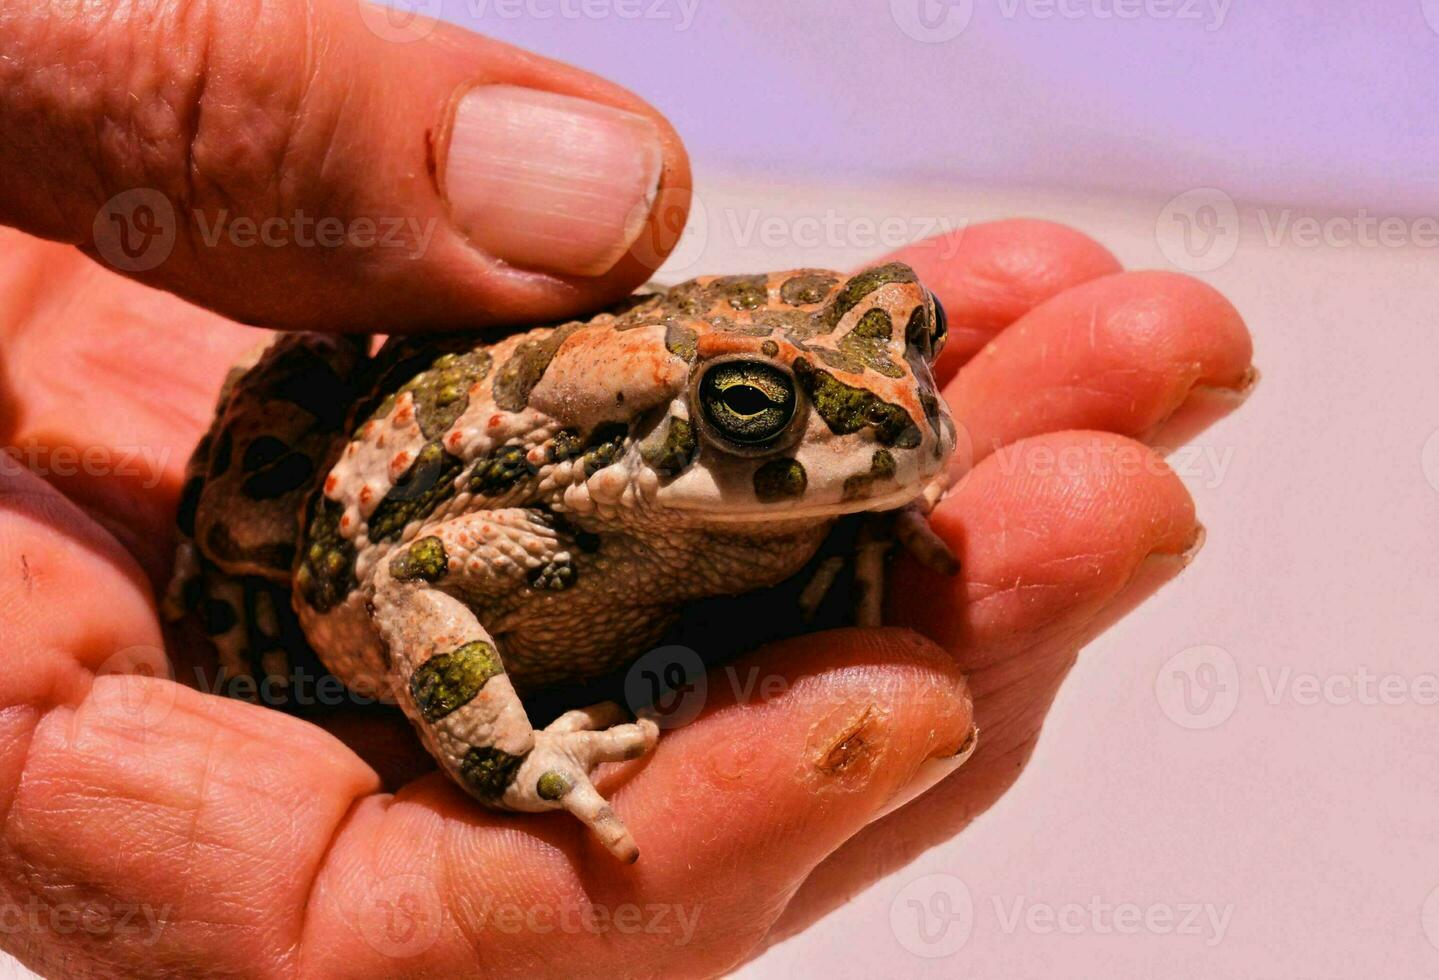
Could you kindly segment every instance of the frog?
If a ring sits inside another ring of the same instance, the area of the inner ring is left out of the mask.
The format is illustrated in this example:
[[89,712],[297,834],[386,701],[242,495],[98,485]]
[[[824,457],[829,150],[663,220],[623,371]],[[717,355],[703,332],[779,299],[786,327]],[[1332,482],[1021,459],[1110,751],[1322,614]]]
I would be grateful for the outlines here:
[[[481,333],[386,338],[287,332],[231,370],[221,390],[214,420],[190,461],[178,516],[181,538],[167,609],[201,622],[227,675],[260,674],[282,682],[297,638],[348,688],[400,706],[438,766],[480,804],[510,812],[569,811],[622,862],[638,858],[638,843],[591,780],[602,763],[636,759],[654,750],[660,729],[654,718],[608,701],[566,711],[540,729],[531,725],[524,699],[555,684],[580,684],[633,662],[662,636],[688,602],[769,588],[804,569],[837,521],[852,515],[877,519],[851,557],[859,586],[854,621],[878,625],[885,556],[895,540],[941,571],[955,572],[957,562],[926,520],[948,484],[956,430],[931,371],[948,334],[944,308],[908,265],[888,262],[851,275],[819,269],[695,278],[671,287],[651,287],[596,315],[497,337]],[[836,571],[831,562],[803,594],[821,594]]]

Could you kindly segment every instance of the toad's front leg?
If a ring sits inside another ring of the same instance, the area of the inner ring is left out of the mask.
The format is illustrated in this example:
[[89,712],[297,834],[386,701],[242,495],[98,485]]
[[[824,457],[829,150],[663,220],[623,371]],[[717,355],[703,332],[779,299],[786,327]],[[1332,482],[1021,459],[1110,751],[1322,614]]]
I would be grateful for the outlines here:
[[[481,802],[504,809],[532,812],[564,808],[583,821],[618,859],[633,862],[639,851],[627,829],[590,781],[590,773],[601,762],[638,758],[654,747],[659,731],[653,720],[624,723],[624,711],[613,703],[566,713],[543,730],[534,730],[506,672],[496,643],[464,602],[444,590],[445,585],[465,589],[466,554],[488,535],[506,535],[513,546],[515,536],[537,529],[522,510],[469,514],[437,528],[404,549],[375,573],[372,605],[374,621],[389,650],[397,697],[427,747],[448,774]],[[503,575],[503,562],[484,576]],[[521,550],[531,553],[538,542],[529,540]]]
[[871,515],[859,533],[855,563],[855,577],[858,588],[855,616],[856,625],[874,627],[881,626],[885,575],[885,559],[892,542],[896,541],[919,562],[934,572],[945,575],[956,575],[961,565],[949,545],[932,528],[928,517],[951,486],[949,471],[943,471],[926,485],[920,496],[905,507],[891,513]]

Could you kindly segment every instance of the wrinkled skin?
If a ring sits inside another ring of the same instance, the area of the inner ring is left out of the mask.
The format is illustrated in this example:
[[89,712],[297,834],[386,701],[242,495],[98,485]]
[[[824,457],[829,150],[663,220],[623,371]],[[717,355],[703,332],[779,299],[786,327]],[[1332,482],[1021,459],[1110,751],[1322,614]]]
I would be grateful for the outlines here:
[[[715,974],[807,925],[872,881],[961,830],[1011,786],[1032,750],[1057,687],[1084,643],[1187,562],[1200,533],[1184,486],[1137,439],[1191,431],[1238,401],[1250,378],[1250,339],[1236,311],[1212,289],[1182,275],[1121,272],[1104,248],[1065,228],[1027,220],[972,227],[953,251],[919,244],[901,253],[948,308],[952,336],[938,375],[961,433],[963,477],[932,519],[964,565],[952,580],[900,560],[891,589],[888,629],[820,634],[758,651],[739,664],[760,679],[748,700],[716,683],[698,719],[669,733],[652,758],[608,767],[597,783],[646,848],[642,863],[620,868],[565,814],[523,819],[482,812],[430,765],[401,717],[340,709],[315,724],[154,677],[191,668],[181,647],[168,668],[152,590],[169,572],[174,511],[186,454],[204,426],[223,370],[257,339],[253,331],[107,272],[66,247],[0,234],[0,338],[5,350],[3,436],[47,476],[7,469],[0,481],[1,581],[5,668],[0,674],[0,890],[19,907],[149,907],[165,924],[99,936],[44,926],[5,934],[4,943],[39,968],[312,975],[527,974],[541,963],[559,975]],[[563,933],[501,928],[483,916],[498,908],[559,910],[577,903],[681,906],[693,931]],[[984,732],[978,753],[953,776],[946,767],[974,720]],[[51,447],[94,447],[80,473]]]

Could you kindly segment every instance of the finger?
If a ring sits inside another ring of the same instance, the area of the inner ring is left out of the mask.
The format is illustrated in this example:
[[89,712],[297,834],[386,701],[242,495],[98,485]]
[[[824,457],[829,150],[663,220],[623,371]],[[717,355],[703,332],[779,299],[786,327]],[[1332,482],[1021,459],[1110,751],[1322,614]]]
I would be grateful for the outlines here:
[[941,384],[1010,324],[1041,303],[1074,286],[1119,271],[1119,263],[1105,248],[1081,233],[1057,223],[1031,219],[1012,219],[978,224],[904,248],[885,259],[909,263],[944,305],[949,325],[949,339],[934,372]]
[[551,320],[597,307],[642,283],[673,246],[687,212],[689,173],[682,145],[664,118],[633,95],[593,76],[442,23],[411,18],[403,30],[355,0],[284,0],[255,4],[160,2],[145,4],[8,5],[0,17],[6,52],[0,82],[0,220],[37,235],[80,245],[108,265],[246,322],[275,326],[396,332]]
[[[57,894],[103,908],[144,908],[156,921],[98,946],[75,934],[46,936],[21,953],[105,966],[107,972],[152,972],[157,963],[194,965],[197,950],[205,950],[205,969],[256,972],[412,972],[432,967],[445,974],[544,958],[575,975],[617,968],[614,957],[689,972],[714,971],[742,956],[808,869],[917,778],[933,781],[932,759],[954,756],[970,729],[968,697],[949,657],[907,633],[842,633],[776,646],[740,668],[763,673],[742,689],[715,691],[701,721],[668,734],[675,746],[610,795],[646,851],[643,863],[626,873],[571,819],[489,815],[443,779],[429,778],[396,799],[375,794],[375,775],[334,739],[293,718],[149,678],[108,678],[87,685],[89,666],[115,647],[159,642],[142,583],[115,546],[51,490],[27,479],[27,494],[0,512],[0,536],[30,562],[0,581],[30,593],[5,608],[33,610],[34,628],[13,630],[3,678],[8,723],[0,743],[0,787],[7,809],[1,881],[8,900],[48,908]],[[523,917],[538,914],[554,933],[557,916],[581,907],[615,912],[609,926],[556,941]],[[615,925],[623,914],[651,915],[656,907],[672,914],[658,930]],[[89,583],[82,600],[69,585],[77,579]]]
[[266,335],[117,275],[69,248],[0,227],[0,337],[6,368],[0,380],[0,440],[17,463],[58,487],[127,546],[162,588],[173,557],[174,509],[186,461],[213,413],[216,394],[229,366]]
[[[1251,338],[1239,313],[1218,291],[1190,277],[1166,272],[1130,272],[1102,278],[1066,291],[1025,315],[978,354],[946,389],[946,396],[968,444],[955,463],[962,468],[1023,437],[1069,429],[1101,429],[1139,438],[1156,438],[1162,426],[1184,408],[1192,421],[1209,420],[1240,403],[1253,379]],[[1190,411],[1192,403],[1203,403],[1205,411]]]
[[867,827],[830,857],[799,891],[771,938],[774,942],[803,927],[857,891],[954,834],[995,801],[1017,778],[1038,734],[1046,712],[1078,649],[1188,563],[1199,536],[1193,505],[1182,484],[1150,448],[1106,433],[1066,432],[1030,439],[977,465],[934,513],[934,526],[961,559],[961,573],[952,579],[938,576],[913,562],[900,561],[891,592],[891,620],[916,628],[952,652],[968,678],[982,735],[973,760],[918,801]]
[[[0,892],[7,907],[30,910],[29,927],[0,934],[0,943],[41,973],[74,972],[127,975],[208,970],[280,973],[291,962],[309,875],[320,860],[327,837],[357,796],[371,788],[375,777],[337,742],[308,725],[267,710],[198,694],[160,677],[168,670],[147,585],[121,548],[50,487],[25,474],[0,481],[0,601],[5,639],[0,684],[0,803],[7,817],[0,833]],[[96,942],[93,930],[72,927],[77,907],[105,922],[105,942]],[[196,949],[212,949],[218,957],[203,965],[195,960]]]
[[[779,644],[712,675],[698,720],[666,732],[656,753],[599,785],[639,846],[641,856],[634,866],[621,866],[565,814],[516,819],[481,814],[444,780],[426,779],[385,807],[357,808],[332,845],[310,906],[305,951],[306,971],[326,976],[342,965],[353,973],[499,973],[540,958],[554,975],[595,976],[633,971],[634,963],[657,975],[714,975],[728,969],[756,943],[810,868],[916,781],[934,782],[934,759],[954,759],[971,731],[969,704],[961,676],[948,655],[910,633],[890,630],[827,633]],[[388,890],[429,896],[435,927],[430,940],[401,961],[377,952],[365,942],[363,898]]]

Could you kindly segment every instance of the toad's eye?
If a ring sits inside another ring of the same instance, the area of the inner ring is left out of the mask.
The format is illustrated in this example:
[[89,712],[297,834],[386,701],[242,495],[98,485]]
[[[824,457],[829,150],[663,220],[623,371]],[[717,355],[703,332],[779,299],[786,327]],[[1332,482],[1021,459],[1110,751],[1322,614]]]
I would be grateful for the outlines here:
[[908,324],[906,334],[906,343],[920,353],[928,362],[933,363],[938,357],[944,346],[948,330],[946,313],[941,303],[933,294],[926,290],[924,303],[915,307]]
[[933,356],[937,358],[944,346],[948,332],[947,315],[943,306],[938,299],[931,292],[930,297],[933,304],[932,337],[931,344],[933,352]]
[[755,361],[727,361],[714,366],[704,375],[699,388],[700,402],[706,421],[724,438],[745,446],[757,446],[773,440],[783,433],[795,414],[796,400],[794,381],[786,372],[768,363]]

